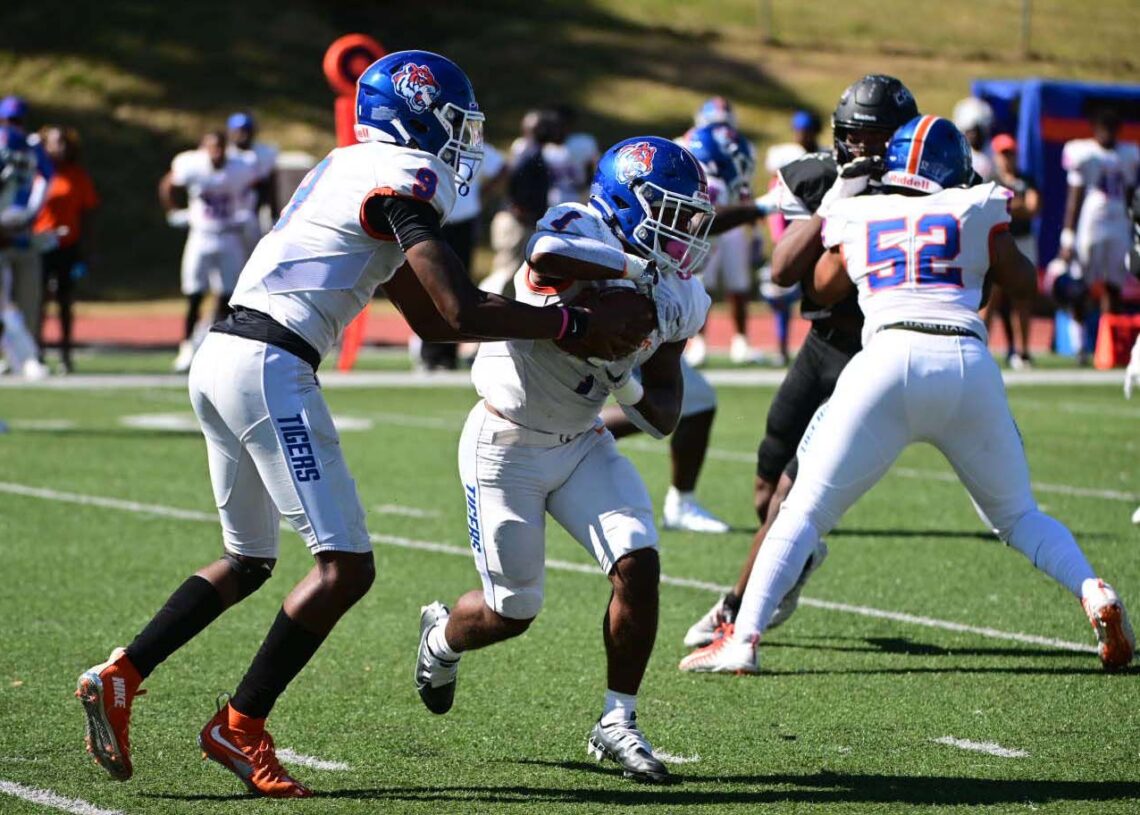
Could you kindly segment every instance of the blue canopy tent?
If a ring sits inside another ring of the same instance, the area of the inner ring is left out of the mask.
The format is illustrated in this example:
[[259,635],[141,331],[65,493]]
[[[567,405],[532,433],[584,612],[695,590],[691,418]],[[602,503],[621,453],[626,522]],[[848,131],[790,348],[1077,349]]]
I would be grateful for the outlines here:
[[1018,141],[1020,169],[1034,180],[1042,194],[1042,212],[1034,227],[1042,264],[1056,256],[1063,217],[1067,188],[1064,172],[1061,167],[1061,154],[1064,143],[1072,139],[1092,137],[1092,130],[1088,118],[1091,106],[1111,105],[1120,112],[1123,124],[1120,136],[1121,140],[1140,141],[1140,85],[1121,85],[1033,78],[1021,80],[995,79],[975,79],[971,93],[989,103],[995,114],[994,133],[1012,133]]

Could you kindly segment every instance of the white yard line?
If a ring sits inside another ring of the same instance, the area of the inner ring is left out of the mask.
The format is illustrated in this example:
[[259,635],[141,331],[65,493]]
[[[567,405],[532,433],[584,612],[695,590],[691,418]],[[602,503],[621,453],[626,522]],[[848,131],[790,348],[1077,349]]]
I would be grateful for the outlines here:
[[676,755],[660,749],[654,749],[653,752],[654,757],[666,764],[684,764],[697,763],[701,760],[700,756],[696,754],[688,756]]
[[[1096,653],[1096,648],[1088,644],[967,624],[869,607],[801,597],[800,604],[825,610],[873,618],[1007,641],[1046,646],[1083,653]],[[167,518],[205,522],[217,522],[214,513],[60,491],[0,481],[0,492],[28,497],[93,506]],[[418,540],[404,537],[373,533],[369,536],[374,543],[470,558],[469,548],[436,541]],[[662,584],[717,593],[727,592],[730,587],[712,582],[661,575]],[[597,565],[550,559],[546,561],[547,568],[558,571],[591,574],[599,574]]]
[[1029,756],[1028,752],[1017,749],[1006,748],[994,742],[977,742],[965,739],[960,739],[948,736],[936,739],[932,742],[970,751],[979,752],[1005,758],[1024,758]]
[[278,748],[276,754],[280,760],[314,769],[328,771],[347,771],[351,769],[350,765],[344,762],[328,760],[297,753],[288,748]]
[[33,804],[79,815],[123,815],[122,811],[101,808],[81,799],[69,798],[55,793],[49,790],[24,785],[0,779],[0,793],[22,799]]
[[441,517],[442,513],[440,511],[395,504],[383,504],[372,507],[373,511],[379,514],[393,515],[421,519],[432,519]]

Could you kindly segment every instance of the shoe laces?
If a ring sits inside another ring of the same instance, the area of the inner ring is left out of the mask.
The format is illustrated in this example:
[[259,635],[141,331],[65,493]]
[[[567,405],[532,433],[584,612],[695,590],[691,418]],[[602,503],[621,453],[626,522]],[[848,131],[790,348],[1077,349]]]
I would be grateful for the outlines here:
[[271,735],[267,731],[262,731],[255,746],[250,754],[250,758],[255,773],[273,780],[286,780],[292,782],[293,780],[282,766],[276,756],[274,742]]
[[637,726],[636,719],[636,713],[631,713],[630,718],[602,725],[606,733],[616,742],[617,746],[631,750],[641,749],[647,754],[652,755],[652,748],[644,735]]

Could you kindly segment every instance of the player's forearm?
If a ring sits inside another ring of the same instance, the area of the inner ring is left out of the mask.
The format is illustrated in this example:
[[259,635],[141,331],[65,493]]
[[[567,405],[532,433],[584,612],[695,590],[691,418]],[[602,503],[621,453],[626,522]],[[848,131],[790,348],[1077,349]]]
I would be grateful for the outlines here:
[[527,260],[532,269],[541,276],[563,279],[584,280],[605,280],[625,277],[629,264],[626,254],[620,249],[600,241],[578,236],[571,239],[565,236],[547,233],[538,233],[529,240],[527,251]]
[[785,287],[794,285],[802,280],[814,270],[815,264],[823,251],[821,236],[823,221],[817,214],[808,219],[795,221],[791,223],[778,243],[774,247],[772,258],[772,278],[775,283]]
[[676,385],[646,387],[643,398],[630,407],[663,436],[669,435],[676,427],[680,419],[682,389]]
[[754,202],[717,207],[714,219],[709,232],[710,235],[718,235],[742,225],[754,223],[766,213],[757,207]]
[[1085,192],[1083,187],[1070,186],[1068,191],[1064,216],[1063,221],[1063,228],[1071,230],[1075,229],[1083,203],[1084,196]]

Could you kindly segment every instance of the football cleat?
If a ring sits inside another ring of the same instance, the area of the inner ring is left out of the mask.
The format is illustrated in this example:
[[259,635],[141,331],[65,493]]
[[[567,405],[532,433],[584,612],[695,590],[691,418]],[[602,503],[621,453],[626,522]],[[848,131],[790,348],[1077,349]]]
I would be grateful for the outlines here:
[[689,628],[684,638],[684,646],[691,648],[698,648],[710,644],[716,637],[717,632],[721,627],[734,621],[736,612],[735,608],[725,602],[729,595],[723,595],[706,614]]
[[[1126,667],[1132,659],[1135,648],[1135,637],[1122,601],[1110,585],[1099,579],[1092,586],[1085,589],[1082,599],[1082,605],[1096,634],[1098,642],[1098,654],[1105,670],[1116,670]],[[1094,581],[1084,581],[1088,584]]]
[[825,541],[821,540],[817,543],[815,551],[809,558],[795,584],[781,600],[772,614],[767,629],[775,628],[787,621],[797,607],[802,589],[813,572],[821,566],[828,554],[828,548]]
[[129,731],[131,710],[134,698],[146,692],[138,689],[142,679],[122,648],[115,648],[106,662],[88,669],[79,677],[75,694],[83,704],[86,715],[86,747],[97,763],[107,771],[115,780],[126,781],[132,776],[133,770],[130,754]]
[[432,712],[439,715],[447,713],[453,705],[459,660],[447,660],[437,657],[431,650],[428,644],[428,633],[438,624],[445,625],[449,615],[449,608],[437,601],[421,608],[420,629],[420,640],[414,677],[417,690],[425,706]]
[[1134,512],[1131,517],[1131,522],[1134,524],[1140,525],[1140,506]]
[[665,498],[663,509],[663,527],[667,529],[703,533],[722,534],[730,531],[729,525],[715,516],[701,505],[689,494],[683,494],[671,488]]
[[754,635],[745,640],[740,640],[735,637],[733,624],[726,624],[718,631],[720,635],[710,644],[694,651],[680,661],[678,668],[683,672],[729,673],[738,675],[759,673],[757,648],[758,636]]
[[265,720],[246,717],[225,703],[199,733],[198,742],[203,752],[203,757],[216,762],[239,778],[252,794],[273,798],[294,798],[309,797],[313,794],[308,788],[290,776],[277,760],[273,738],[264,728]]
[[185,373],[189,371],[196,349],[194,343],[188,339],[180,343],[177,355],[172,365],[172,370],[177,373]]
[[695,368],[702,367],[707,360],[707,345],[703,336],[698,334],[690,338],[683,353],[686,363]]
[[755,364],[761,362],[763,358],[759,353],[753,350],[745,336],[741,334],[733,335],[730,345],[729,357],[731,362],[738,365],[747,364]]
[[652,783],[666,782],[670,775],[664,764],[653,755],[652,747],[638,727],[636,721],[636,713],[632,713],[629,719],[605,724],[599,719],[588,736],[587,753],[598,761],[609,759],[621,765],[625,777]]

